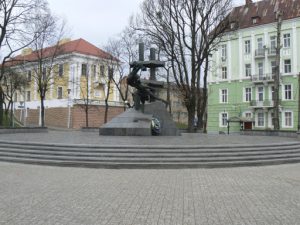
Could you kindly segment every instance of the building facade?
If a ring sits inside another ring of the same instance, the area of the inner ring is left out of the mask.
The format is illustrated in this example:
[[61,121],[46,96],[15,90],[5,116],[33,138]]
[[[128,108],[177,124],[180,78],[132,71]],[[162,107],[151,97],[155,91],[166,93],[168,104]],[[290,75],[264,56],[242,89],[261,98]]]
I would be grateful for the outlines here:
[[[99,106],[103,106],[105,98],[109,92],[109,105],[120,107],[125,105],[120,102],[119,93],[113,82],[108,85],[108,81],[110,73],[118,81],[118,73],[116,68],[112,73],[112,69],[116,66],[117,60],[112,58],[112,56],[88,42],[82,39],[74,40],[65,39],[60,42],[60,51],[56,58],[54,59],[50,74],[49,86],[44,103],[46,108],[71,108],[75,105],[83,105],[89,100],[89,105]],[[14,60],[19,62],[23,61],[22,65],[18,63],[14,67],[27,77],[27,84],[22,90],[15,93],[14,100],[15,110],[20,109],[25,112],[21,112],[22,117],[26,117],[29,110],[40,109],[40,99],[38,91],[37,79],[35,78],[35,74],[37,64],[34,60],[36,53],[29,49],[25,49],[21,55],[15,57]],[[47,73],[47,63],[42,71]],[[50,51],[53,47],[49,47]],[[19,119],[24,121],[24,119]]]
[[280,89],[279,93],[280,103],[280,130],[295,131],[298,129],[299,82],[300,62],[300,1],[288,0],[266,0],[255,2],[247,0],[245,5],[233,9],[229,16],[230,24],[230,29],[224,36],[218,48],[212,56],[210,65],[208,101],[208,119],[207,128],[209,133],[227,132],[228,128],[228,121],[230,121],[230,132],[237,132],[243,129],[254,129],[273,130],[274,100],[274,79],[276,62],[277,28],[276,12],[280,11],[282,14],[281,43],[280,76]]

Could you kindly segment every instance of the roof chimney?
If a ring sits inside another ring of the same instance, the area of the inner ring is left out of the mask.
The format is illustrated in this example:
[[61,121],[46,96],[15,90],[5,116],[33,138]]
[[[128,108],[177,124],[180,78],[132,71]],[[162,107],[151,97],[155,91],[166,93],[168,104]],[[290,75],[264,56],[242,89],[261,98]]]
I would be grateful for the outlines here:
[[69,38],[66,38],[59,40],[58,45],[62,45],[66,43],[71,41],[71,39]]
[[251,1],[253,0],[246,0],[246,5],[248,5],[254,2]]
[[23,48],[21,55],[24,56],[28,55],[32,53],[32,49],[30,48],[25,48],[24,50]]

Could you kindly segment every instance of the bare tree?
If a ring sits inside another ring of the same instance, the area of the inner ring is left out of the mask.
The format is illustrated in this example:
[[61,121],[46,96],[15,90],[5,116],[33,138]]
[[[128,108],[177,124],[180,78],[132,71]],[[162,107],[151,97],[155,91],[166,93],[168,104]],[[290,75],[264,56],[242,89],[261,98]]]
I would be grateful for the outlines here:
[[2,84],[1,84],[3,92],[5,96],[6,101],[8,102],[7,106],[5,110],[6,117],[8,117],[8,113],[10,112],[10,125],[12,128],[13,124],[13,110],[14,96],[16,95],[17,91],[21,91],[21,90],[27,83],[27,81],[25,77],[19,72],[15,70],[10,68],[6,68],[5,73],[2,80]]
[[[27,29],[28,24],[31,24],[35,15],[35,11],[38,9],[44,9],[47,5],[45,1],[41,0],[1,0],[0,3],[0,56],[1,60],[0,75],[0,81],[2,80],[5,73],[6,64],[15,53],[24,48],[30,45],[34,39],[37,35]],[[0,126],[3,122],[3,110],[4,96],[2,88],[0,86]]]
[[188,113],[188,125],[189,131],[193,131],[193,123],[196,111],[201,111],[199,120],[202,119],[206,106],[198,100],[203,97],[200,91],[202,66],[210,53],[221,40],[222,36],[227,28],[229,23],[225,20],[231,7],[231,0],[145,0],[142,6],[142,14],[136,19],[135,28],[149,36],[151,40],[161,48],[169,58],[172,66],[172,71],[176,84],[184,97],[184,103]]
[[274,119],[273,117],[274,123],[274,130],[278,130],[280,129],[279,116],[279,105],[280,103],[279,98],[280,78],[280,62],[281,56],[280,52],[282,47],[281,44],[281,37],[282,17],[282,12],[278,11],[276,13],[277,26],[276,27],[277,35],[276,54],[276,65],[274,81]]
[[[83,105],[79,105],[84,109],[85,113],[85,126],[88,127],[89,127],[89,111],[91,103],[91,86],[90,88],[91,82],[91,76],[90,69],[88,63],[87,63],[82,64],[82,68],[83,66],[81,73],[82,71],[81,77],[85,78],[83,83],[82,80],[79,81],[80,83],[76,85],[80,86],[80,90],[83,102]],[[88,60],[86,61],[88,62]]]
[[44,10],[37,13],[33,24],[31,28],[36,34],[36,37],[33,42],[30,46],[33,50],[32,57],[24,61],[25,68],[31,62],[34,66],[33,71],[34,69],[33,78],[37,85],[37,90],[39,94],[41,107],[41,126],[44,127],[45,125],[45,109],[44,102],[46,98],[46,94],[50,88],[52,80],[52,72],[55,64],[59,63],[59,56],[63,52],[63,48],[59,41],[63,38],[65,29],[65,22],[60,20],[52,15],[49,10]]
[[[104,48],[106,51],[110,56],[107,63],[111,71],[110,78],[114,86],[118,91],[119,94],[121,98],[124,103],[127,102],[129,93],[129,87],[126,80],[127,75],[129,72],[129,64],[133,58],[134,58],[131,43],[127,42],[125,38],[126,33],[121,39],[110,39],[107,44]],[[125,111],[125,106],[124,109]]]

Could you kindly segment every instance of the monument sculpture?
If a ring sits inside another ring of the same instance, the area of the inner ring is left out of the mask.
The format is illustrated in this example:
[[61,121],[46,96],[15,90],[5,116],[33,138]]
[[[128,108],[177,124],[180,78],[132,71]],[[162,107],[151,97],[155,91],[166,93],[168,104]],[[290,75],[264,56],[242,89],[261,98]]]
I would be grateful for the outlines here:
[[[128,109],[123,113],[102,126],[99,131],[99,135],[128,136],[149,136],[155,134],[155,135],[174,136],[179,134],[175,124],[171,118],[166,108],[167,104],[165,100],[158,97],[156,93],[156,90],[163,87],[162,83],[156,80],[156,69],[164,66],[164,62],[156,60],[156,53],[154,48],[150,48],[150,57],[148,61],[144,61],[144,43],[139,43],[139,60],[131,63],[130,65],[131,71],[127,79],[127,83],[135,89],[133,96],[133,108]],[[142,80],[138,73],[141,71],[147,71],[148,68],[150,71],[150,80]]]

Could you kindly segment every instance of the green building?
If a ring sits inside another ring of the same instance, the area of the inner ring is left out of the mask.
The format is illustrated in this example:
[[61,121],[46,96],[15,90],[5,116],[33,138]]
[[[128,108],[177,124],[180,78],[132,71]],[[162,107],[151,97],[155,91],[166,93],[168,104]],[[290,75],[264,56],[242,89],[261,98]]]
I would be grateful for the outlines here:
[[296,131],[298,128],[298,105],[299,101],[298,96],[299,87],[298,83],[300,68],[300,0],[288,0],[281,1],[273,0],[266,0],[255,2],[255,3],[250,0],[246,0],[245,5],[234,8],[230,15],[230,29],[224,36],[217,49],[212,56],[208,81],[208,114],[207,129],[209,133],[227,132],[227,121],[235,121],[230,123],[230,132],[237,132],[241,129],[269,130],[273,130],[273,119],[272,121],[274,106],[273,98],[274,90],[274,81],[277,35],[276,13],[279,9],[282,14],[281,43],[282,41],[280,71],[280,104],[279,108],[280,112],[280,130]]

